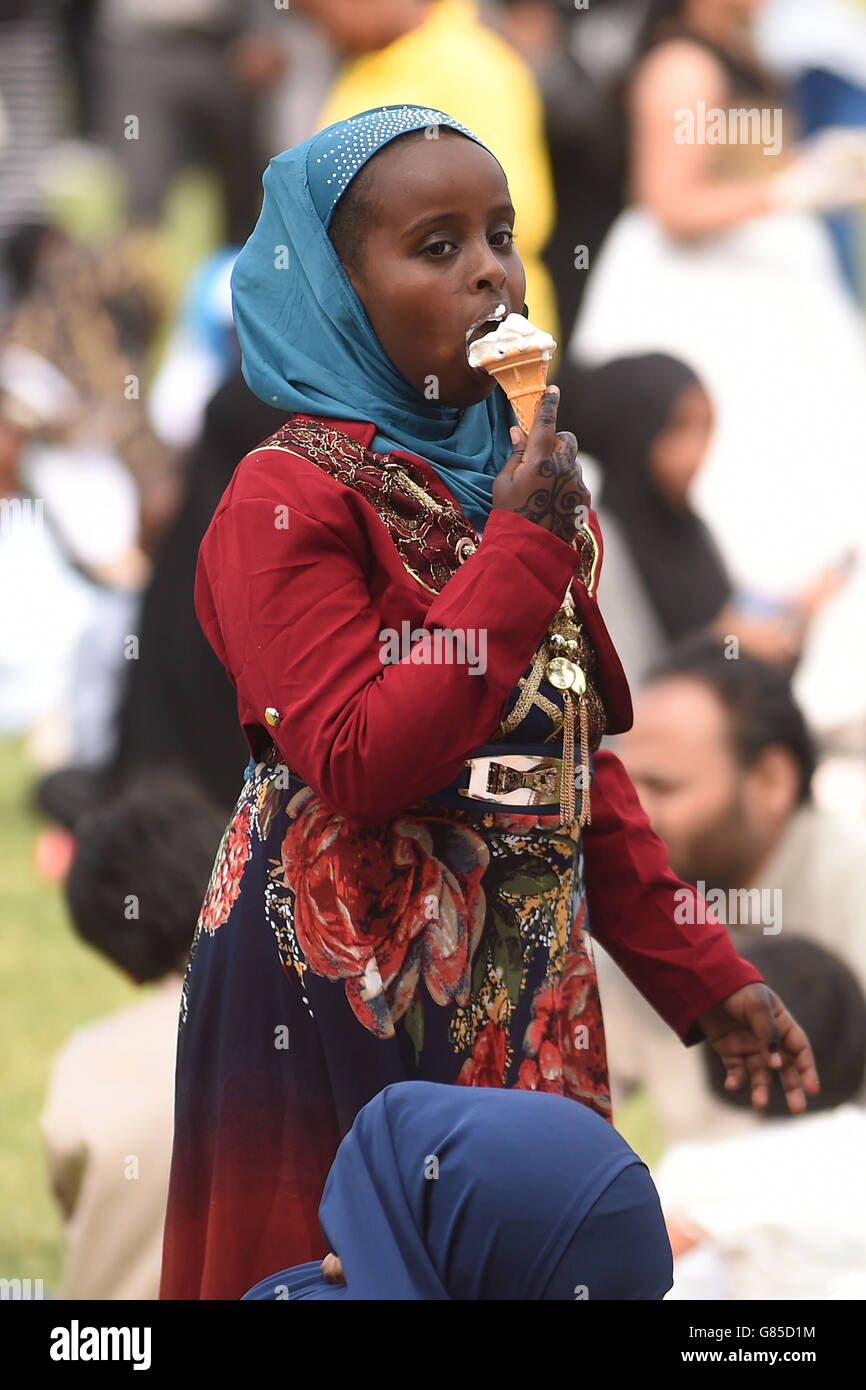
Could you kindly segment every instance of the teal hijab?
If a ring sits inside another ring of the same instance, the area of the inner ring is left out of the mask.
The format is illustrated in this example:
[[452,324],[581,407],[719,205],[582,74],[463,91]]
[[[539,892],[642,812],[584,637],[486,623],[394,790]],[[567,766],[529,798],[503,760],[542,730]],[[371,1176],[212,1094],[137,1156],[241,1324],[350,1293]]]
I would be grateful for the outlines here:
[[509,430],[516,419],[504,393],[498,388],[486,401],[460,410],[427,399],[403,377],[382,348],[362,305],[328,238],[327,229],[341,194],[367,160],[401,134],[425,128],[434,139],[439,126],[448,127],[483,145],[467,128],[441,111],[411,104],[375,108],[332,126],[271,160],[263,178],[264,202],[258,222],[236,261],[231,281],[234,317],[242,352],[242,371],[247,384],[260,399],[287,412],[375,423],[374,451],[384,454],[398,448],[427,459],[478,530],[482,529],[491,510],[493,481],[511,452]]

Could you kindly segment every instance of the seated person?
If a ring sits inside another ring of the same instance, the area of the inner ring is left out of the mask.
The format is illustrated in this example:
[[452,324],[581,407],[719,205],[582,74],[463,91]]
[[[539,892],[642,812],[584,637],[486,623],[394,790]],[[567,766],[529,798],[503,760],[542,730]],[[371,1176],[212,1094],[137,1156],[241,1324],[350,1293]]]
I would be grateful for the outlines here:
[[655,1189],[647,1168],[606,1120],[584,1105],[554,1094],[412,1081],[388,1086],[363,1107],[341,1145],[330,1171],[319,1210],[323,1234],[333,1253],[325,1261],[296,1266],[266,1279],[245,1295],[245,1299],[337,1298],[361,1300],[659,1300],[671,1286],[671,1254]]
[[75,931],[138,984],[154,984],[142,1003],[85,1026],[70,1037],[55,1058],[42,1123],[50,1180],[64,1220],[68,1250],[62,1296],[71,1299],[157,1299],[172,1139],[175,1051],[183,972],[202,899],[223,829],[223,814],[175,779],[144,779],[77,825],[78,849],[65,889]]
[[[793,936],[760,942],[745,952],[774,990],[783,992],[812,1043],[822,1091],[809,1101],[810,1113],[791,1126],[782,1088],[773,1086],[765,1117],[755,1131],[723,1141],[677,1145],[663,1159],[656,1176],[676,1257],[674,1299],[866,1299],[866,1194],[862,1177],[866,1160],[866,1110],[862,1091],[866,1074],[866,998],[852,972],[837,957],[811,941]],[[710,1048],[702,1049],[711,1091],[727,1106],[743,1107],[742,1092],[726,1092],[723,1072]]]

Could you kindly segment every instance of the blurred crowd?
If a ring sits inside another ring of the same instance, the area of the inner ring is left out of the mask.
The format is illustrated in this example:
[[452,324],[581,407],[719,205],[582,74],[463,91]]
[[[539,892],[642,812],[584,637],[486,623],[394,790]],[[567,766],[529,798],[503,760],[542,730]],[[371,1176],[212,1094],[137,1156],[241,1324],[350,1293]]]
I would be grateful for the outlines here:
[[[386,102],[429,103],[467,124],[494,150],[510,179],[531,319],[556,335],[561,427],[577,434],[606,544],[599,603],[634,690],[635,727],[614,741],[679,875],[700,889],[811,1036],[825,1092],[807,1120],[756,1116],[734,1102],[700,1048],[685,1049],[597,948],[616,1109],[636,1093],[650,1098],[666,1154],[655,1173],[677,1254],[676,1297],[864,1297],[866,1110],[866,919],[858,890],[866,862],[866,483],[866,0],[292,0],[0,0],[0,736],[25,740],[46,828],[37,851],[43,873],[64,882],[77,932],[139,983],[160,982],[139,1008],[77,1034],[57,1060],[43,1118],[49,1168],[70,1241],[65,1293],[81,1297],[155,1297],[170,1146],[174,1031],[182,965],[218,841],[248,760],[229,683],[194,618],[192,588],[198,544],[239,459],[283,421],[244,385],[228,287],[234,257],[256,221],[267,159],[333,121]],[[116,919],[132,865],[165,888],[156,910]],[[146,1181],[126,1184],[116,1154],[147,1154]]]

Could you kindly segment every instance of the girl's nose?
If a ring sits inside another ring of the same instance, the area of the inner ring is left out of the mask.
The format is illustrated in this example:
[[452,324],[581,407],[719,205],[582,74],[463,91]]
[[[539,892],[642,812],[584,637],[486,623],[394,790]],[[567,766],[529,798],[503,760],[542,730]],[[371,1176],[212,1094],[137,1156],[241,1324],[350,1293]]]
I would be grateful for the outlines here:
[[485,238],[472,271],[472,282],[475,289],[491,288],[495,290],[499,289],[504,285],[507,278],[507,270],[502,261]]

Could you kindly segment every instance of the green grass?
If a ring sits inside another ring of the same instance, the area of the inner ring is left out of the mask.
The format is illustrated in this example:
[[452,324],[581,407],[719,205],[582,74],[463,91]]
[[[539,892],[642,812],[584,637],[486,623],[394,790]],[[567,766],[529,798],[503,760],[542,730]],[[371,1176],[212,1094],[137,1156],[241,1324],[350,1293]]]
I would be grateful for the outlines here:
[[107,962],[77,940],[69,926],[58,887],[44,882],[33,868],[33,850],[41,822],[29,807],[29,790],[34,778],[20,743],[0,740],[0,1096],[0,1277],[42,1278],[46,1293],[57,1288],[65,1254],[62,1227],[47,1182],[39,1128],[39,1120],[52,1057],[73,1029],[136,999],[136,991]]
[[664,1151],[663,1133],[656,1109],[648,1092],[639,1087],[625,1102],[615,1109],[614,1116],[615,1126],[632,1148],[651,1170],[657,1165]]

